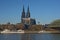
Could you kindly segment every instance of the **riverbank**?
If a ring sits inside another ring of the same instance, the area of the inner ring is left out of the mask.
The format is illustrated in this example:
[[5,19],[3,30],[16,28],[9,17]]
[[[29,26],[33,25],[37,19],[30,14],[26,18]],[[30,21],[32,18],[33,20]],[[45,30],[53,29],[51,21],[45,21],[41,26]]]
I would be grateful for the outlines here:
[[15,32],[12,31],[10,32],[0,32],[1,34],[4,33],[60,33],[59,31],[25,31],[17,32],[13,31]]
[[23,33],[60,33],[59,31],[45,31],[41,30],[43,31],[26,31]]
[[0,31],[0,33],[60,33],[60,31],[55,30],[57,31],[45,31],[47,30],[35,31],[25,30],[21,30],[15,31],[3,30],[5,31]]
[[0,32],[1,34],[4,33],[25,33],[23,31],[21,32]]

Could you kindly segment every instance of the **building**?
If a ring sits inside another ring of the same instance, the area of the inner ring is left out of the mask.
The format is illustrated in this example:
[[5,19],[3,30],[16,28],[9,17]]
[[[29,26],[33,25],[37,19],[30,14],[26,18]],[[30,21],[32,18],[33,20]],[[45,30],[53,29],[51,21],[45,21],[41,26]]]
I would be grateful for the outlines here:
[[27,13],[25,13],[25,10],[23,5],[23,9],[21,17],[21,22],[22,24],[31,25],[36,25],[36,20],[32,18],[30,18],[30,12],[29,7],[28,5]]
[[36,20],[32,18],[31,19],[29,7],[28,5],[27,12],[26,14],[25,10],[23,5],[23,9],[21,17],[21,23],[24,24],[24,29],[28,29],[30,25],[36,25]]

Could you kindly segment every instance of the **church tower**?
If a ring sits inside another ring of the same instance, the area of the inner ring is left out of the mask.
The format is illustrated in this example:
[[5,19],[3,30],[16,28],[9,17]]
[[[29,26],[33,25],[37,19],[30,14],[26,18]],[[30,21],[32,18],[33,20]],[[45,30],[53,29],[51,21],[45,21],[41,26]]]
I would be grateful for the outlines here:
[[29,5],[28,7],[26,17],[26,18],[30,18],[30,14]]
[[23,5],[23,9],[21,19],[21,23],[25,24],[26,25],[35,25],[36,23],[35,19],[34,19],[30,17],[30,12],[29,7],[28,5],[27,12],[26,14],[24,8],[24,7]]
[[24,23],[23,19],[25,18],[25,10],[23,5],[23,9],[21,17],[21,23]]

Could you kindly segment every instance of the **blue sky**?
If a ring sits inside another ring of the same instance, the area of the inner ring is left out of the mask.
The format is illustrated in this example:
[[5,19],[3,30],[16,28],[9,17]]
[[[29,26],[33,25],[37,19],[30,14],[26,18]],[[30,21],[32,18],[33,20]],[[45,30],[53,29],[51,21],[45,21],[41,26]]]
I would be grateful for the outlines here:
[[13,24],[20,23],[21,21],[21,16],[23,5],[24,3],[25,10],[27,13],[27,9],[28,5],[29,5],[31,16],[31,18],[35,18],[38,24],[39,21],[41,25],[42,24],[47,24],[52,22],[53,20],[60,19],[60,0],[0,0],[0,24],[4,24],[8,22],[12,23]]

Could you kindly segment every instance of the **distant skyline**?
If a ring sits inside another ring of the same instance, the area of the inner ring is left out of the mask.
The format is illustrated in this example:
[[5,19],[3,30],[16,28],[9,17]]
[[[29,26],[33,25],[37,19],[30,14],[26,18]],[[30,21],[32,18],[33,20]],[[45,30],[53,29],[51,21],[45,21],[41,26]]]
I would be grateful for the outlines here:
[[5,24],[9,22],[13,24],[20,23],[21,21],[21,17],[23,6],[23,4],[26,12],[27,10],[28,4],[30,9],[31,18],[35,18],[38,24],[39,21],[41,25],[42,24],[48,24],[57,19],[60,19],[60,0],[0,0],[0,24]]

